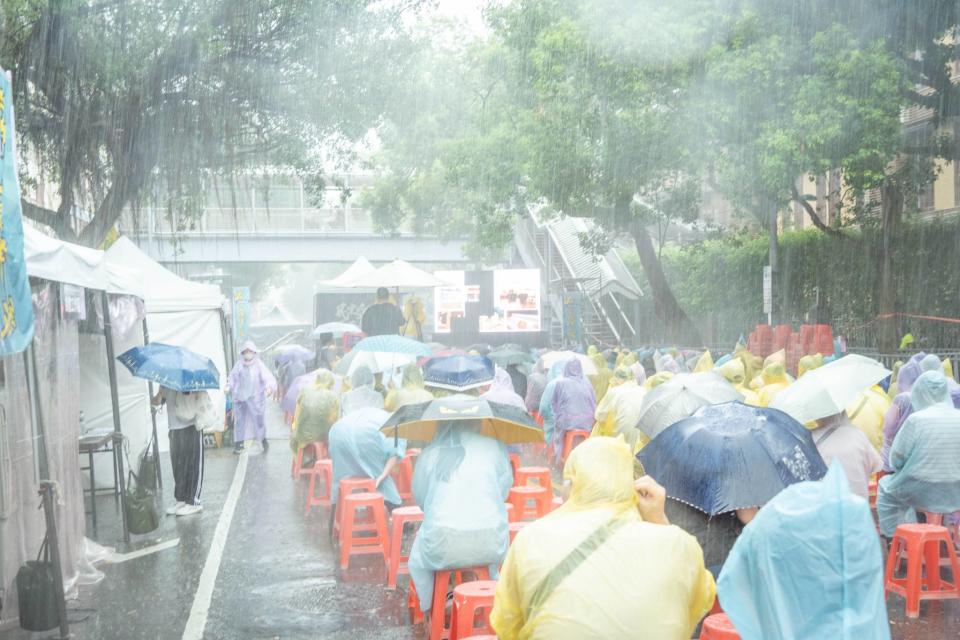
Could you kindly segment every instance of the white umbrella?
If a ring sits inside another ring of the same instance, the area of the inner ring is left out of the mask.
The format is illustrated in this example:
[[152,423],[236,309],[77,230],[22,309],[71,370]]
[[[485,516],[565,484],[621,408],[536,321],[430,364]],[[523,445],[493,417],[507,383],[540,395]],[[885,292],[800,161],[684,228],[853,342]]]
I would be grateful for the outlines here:
[[576,359],[580,361],[585,375],[594,375],[598,373],[595,364],[588,356],[571,351],[551,351],[541,356],[540,360],[542,369],[548,371],[556,362],[564,362],[572,359]]
[[354,288],[376,288],[380,287],[395,288],[403,287],[414,288],[429,288],[441,286],[445,283],[428,272],[414,266],[403,260],[398,259],[379,268],[374,271],[351,280],[343,286]]
[[389,372],[397,368],[403,367],[416,361],[416,355],[389,352],[371,351],[362,351],[354,349],[335,366],[336,372],[342,375],[351,376],[357,368],[363,365],[368,366],[373,373]]
[[318,337],[323,334],[331,334],[335,336],[339,336],[345,333],[362,333],[361,328],[351,323],[339,322],[334,321],[321,324],[314,329],[312,333],[313,337]]
[[637,427],[652,438],[671,425],[690,416],[703,406],[718,404],[734,401],[743,401],[744,397],[738,392],[721,376],[713,371],[687,374],[678,374],[648,392],[643,401]]
[[776,395],[771,403],[771,407],[783,411],[800,422],[804,423],[840,413],[864,391],[888,376],[891,372],[876,360],[856,354],[850,354],[804,374],[804,376]]
[[322,282],[319,284],[330,287],[351,287],[350,282],[356,279],[369,274],[377,270],[372,265],[365,257],[361,256],[356,259],[353,264],[342,273],[333,279]]

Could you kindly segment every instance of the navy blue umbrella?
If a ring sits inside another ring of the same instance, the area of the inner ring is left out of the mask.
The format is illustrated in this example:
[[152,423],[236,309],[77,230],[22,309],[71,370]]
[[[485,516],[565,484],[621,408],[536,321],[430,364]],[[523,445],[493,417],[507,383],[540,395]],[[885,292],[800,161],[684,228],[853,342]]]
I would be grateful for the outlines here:
[[219,389],[219,372],[211,359],[184,348],[160,343],[151,343],[141,347],[134,347],[116,358],[129,369],[134,376],[155,382],[164,387],[178,391],[187,392],[208,389]]
[[647,473],[665,488],[668,496],[688,504],[712,516],[744,508],[762,506],[785,487],[798,482],[823,478],[827,470],[809,431],[786,413],[773,409],[748,406],[737,401],[724,404],[705,406],[689,417],[675,423],[656,436],[637,456]]
[[459,392],[480,387],[492,381],[494,377],[495,369],[493,362],[488,358],[480,356],[455,355],[447,357],[433,358],[426,363],[424,371],[424,381],[427,386]]

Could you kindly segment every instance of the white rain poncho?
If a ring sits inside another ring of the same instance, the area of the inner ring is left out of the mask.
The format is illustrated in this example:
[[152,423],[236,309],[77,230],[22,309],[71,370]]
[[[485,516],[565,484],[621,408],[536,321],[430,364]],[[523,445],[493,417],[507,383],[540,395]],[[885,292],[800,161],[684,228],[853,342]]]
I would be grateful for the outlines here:
[[799,640],[822,639],[853,640],[888,640],[890,636],[884,596],[883,557],[867,501],[851,494],[841,466],[835,462],[822,481],[797,483],[786,488],[763,507],[737,540],[718,578],[718,592],[721,605],[743,640]]
[[378,409],[384,409],[384,397],[374,389],[374,376],[370,368],[365,365],[359,365],[351,376],[351,390],[343,394],[341,400],[341,415],[346,416],[358,410],[367,408]]
[[415,500],[424,512],[424,519],[410,552],[408,567],[423,610],[427,611],[431,605],[435,570],[488,566],[493,579],[509,545],[509,533],[505,500],[514,481],[505,446],[501,442],[479,434],[467,421],[442,425],[432,442],[422,450],[415,468],[412,487]]
[[[328,446],[333,465],[332,502],[337,503],[339,483],[342,478],[353,476],[376,479],[382,472],[387,461],[392,457],[403,458],[407,441],[400,439],[395,446],[393,437],[386,436],[379,430],[390,415],[381,409],[371,408],[363,408],[355,411],[337,421],[330,429],[328,436]],[[402,501],[393,479],[389,475],[379,486],[377,490],[383,495],[386,502],[395,506],[401,505]]]
[[895,473],[883,477],[878,486],[877,508],[882,535],[892,536],[898,523],[916,522],[916,509],[937,513],[949,513],[960,509],[960,411],[952,406],[946,377],[940,371],[928,371],[917,379],[910,392],[914,411],[898,431],[890,450],[890,464]]

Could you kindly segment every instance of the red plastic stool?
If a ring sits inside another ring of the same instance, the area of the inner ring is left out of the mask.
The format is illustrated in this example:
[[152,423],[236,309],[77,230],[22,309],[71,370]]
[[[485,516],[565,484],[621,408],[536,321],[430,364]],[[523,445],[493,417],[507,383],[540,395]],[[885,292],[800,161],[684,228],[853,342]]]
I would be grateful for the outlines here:
[[701,629],[700,640],[740,640],[740,637],[727,615],[723,613],[719,613],[710,615],[704,619]]
[[581,442],[590,437],[590,431],[577,429],[573,430],[565,431],[562,453],[562,460],[565,462],[571,451]]
[[413,581],[411,580],[408,587],[407,607],[410,613],[411,619],[411,624],[416,624],[423,621],[423,613],[420,608],[419,598]]
[[[340,563],[341,569],[347,569],[351,555],[376,553],[382,554],[385,564],[389,565],[389,538],[387,530],[385,505],[383,496],[378,493],[353,493],[342,497],[338,502],[343,502],[340,557]],[[373,525],[367,525],[355,526],[357,511],[363,509],[371,509],[373,514]],[[373,530],[374,536],[359,536],[355,534]]]
[[514,480],[514,485],[518,485],[518,471],[520,467],[520,459],[518,454],[511,453],[509,456],[509,460]]
[[878,484],[878,481],[874,480],[868,481],[868,497],[869,505],[871,509],[876,509]]
[[402,556],[402,541],[405,524],[422,522],[424,515],[421,509],[415,506],[408,507],[398,507],[391,512],[391,531],[389,557],[389,565],[387,583],[388,589],[395,589],[397,585],[397,578],[399,574],[409,574],[406,563],[409,556]]
[[[897,526],[890,547],[885,574],[885,590],[903,596],[906,601],[906,617],[919,618],[919,604],[921,600],[960,599],[960,565],[948,531],[945,527],[931,524],[903,524]],[[940,576],[941,543],[946,543],[948,561],[952,572],[953,582],[944,581]],[[899,566],[901,552],[906,549],[907,574],[905,579],[893,578]]]
[[552,490],[551,470],[546,467],[532,467],[519,467],[515,473],[515,486],[524,486],[528,484],[531,479],[536,480],[538,485]]
[[402,501],[412,500],[412,485],[413,465],[412,458],[405,456],[392,470],[391,475],[396,485],[400,497]]
[[453,575],[454,585],[459,585],[470,580],[464,580],[464,574],[473,574],[476,580],[489,580],[489,573],[487,567],[475,567],[452,570],[442,570],[434,573],[434,587],[430,615],[429,640],[449,640],[451,633],[451,627],[446,623],[445,610],[447,595],[450,585],[451,574]]
[[292,460],[291,477],[295,479],[302,475],[306,475],[310,473],[310,469],[304,469],[302,465],[304,449],[312,448],[314,452],[314,460],[320,460],[330,458],[326,446],[323,442],[313,442],[299,448],[297,453]]
[[[333,481],[333,463],[329,458],[324,460],[316,460],[311,470],[310,478],[305,510],[305,515],[309,515],[312,507],[317,506],[327,507],[331,505],[331,501]],[[320,495],[316,495],[316,482],[318,477],[322,479],[323,483],[323,491]]]
[[353,476],[340,479],[338,494],[339,498],[336,504],[334,522],[334,534],[338,534],[341,528],[343,509],[343,497],[358,492],[363,492],[376,493],[376,487],[374,479],[362,477],[351,477]]
[[[514,521],[540,518],[551,511],[552,492],[545,487],[527,485],[525,486],[516,486],[510,489],[507,501],[514,506]],[[530,500],[535,501],[535,507],[531,510],[527,505]]]
[[[453,590],[453,606],[451,618],[451,630],[450,639],[455,640],[473,637],[476,633],[488,634],[493,631],[489,623],[489,613],[493,606],[497,582],[486,579],[457,585]],[[486,610],[486,614],[481,619],[478,615],[478,610]],[[483,622],[481,626],[476,626],[478,619]]]
[[508,524],[509,530],[509,540],[511,544],[512,544],[518,532],[525,527],[529,523],[520,521],[522,522],[512,522]]

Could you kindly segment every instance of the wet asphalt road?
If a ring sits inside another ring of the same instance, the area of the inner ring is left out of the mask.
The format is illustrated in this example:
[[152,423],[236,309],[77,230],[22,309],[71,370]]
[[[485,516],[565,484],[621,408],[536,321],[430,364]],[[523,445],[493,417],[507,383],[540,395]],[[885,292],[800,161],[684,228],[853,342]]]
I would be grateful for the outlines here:
[[[355,557],[348,572],[341,572],[327,534],[328,510],[316,508],[308,518],[303,515],[305,483],[294,483],[289,476],[291,454],[286,444],[287,428],[272,407],[268,431],[273,443],[267,455],[250,455],[244,485],[231,526],[213,592],[204,638],[219,640],[273,638],[279,639],[324,638],[335,640],[401,640],[425,637],[422,625],[410,626],[406,603],[406,577],[402,575],[399,590],[386,591],[385,568],[375,555]],[[122,563],[100,565],[107,577],[101,584],[79,588],[79,598],[68,603],[72,637],[78,640],[182,639],[206,558],[239,458],[228,449],[208,450],[203,497],[205,509],[201,515],[184,518],[165,517],[159,530],[147,536],[136,536],[129,550],[179,538],[177,546]],[[922,603],[920,620],[904,620],[902,599],[891,597],[888,606],[894,640],[934,640],[960,638],[960,601]],[[111,497],[100,497],[98,541],[111,546],[119,540],[118,514]],[[16,630],[0,632],[0,640],[22,640],[57,637],[55,633],[35,634]],[[173,495],[168,460],[164,460],[166,496]]]

